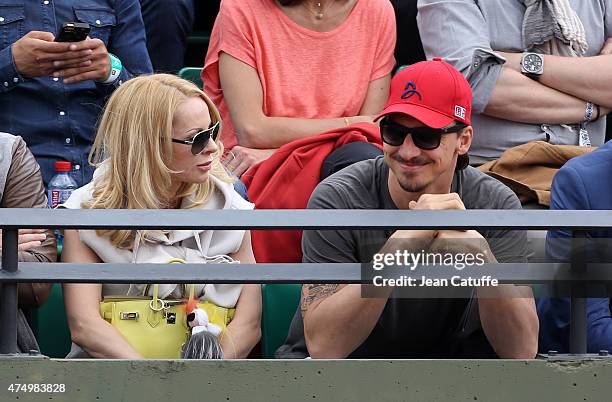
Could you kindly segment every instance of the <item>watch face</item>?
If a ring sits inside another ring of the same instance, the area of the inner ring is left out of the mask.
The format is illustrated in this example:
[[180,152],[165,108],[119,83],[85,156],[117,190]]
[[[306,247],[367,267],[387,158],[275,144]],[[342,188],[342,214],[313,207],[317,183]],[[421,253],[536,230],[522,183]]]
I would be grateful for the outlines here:
[[539,73],[543,67],[543,63],[541,57],[538,55],[532,54],[530,54],[525,56],[523,60],[523,68],[529,73]]

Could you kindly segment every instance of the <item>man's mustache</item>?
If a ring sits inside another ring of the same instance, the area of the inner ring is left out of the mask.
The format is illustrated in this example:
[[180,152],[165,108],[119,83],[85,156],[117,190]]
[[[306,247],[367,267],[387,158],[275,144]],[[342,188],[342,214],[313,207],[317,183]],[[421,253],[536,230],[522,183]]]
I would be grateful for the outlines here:
[[423,165],[431,162],[431,159],[424,156],[420,156],[412,158],[408,160],[407,160],[396,154],[392,156],[392,158],[400,163],[405,164],[419,165]]

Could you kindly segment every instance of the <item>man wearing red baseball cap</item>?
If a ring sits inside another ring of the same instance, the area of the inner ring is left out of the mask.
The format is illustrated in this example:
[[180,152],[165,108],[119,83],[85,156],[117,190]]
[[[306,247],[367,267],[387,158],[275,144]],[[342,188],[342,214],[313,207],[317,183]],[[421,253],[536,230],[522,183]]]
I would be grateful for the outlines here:
[[[473,132],[470,123],[472,93],[469,85],[463,76],[448,63],[437,58],[430,62],[421,62],[400,71],[392,81],[389,98],[382,113],[375,118],[380,124],[383,142],[386,146],[385,159],[391,170],[391,175],[396,177],[394,182],[407,192],[420,193],[429,185],[435,184],[436,190],[428,192],[447,193],[455,170],[464,169],[468,164],[467,152],[471,143]],[[410,147],[402,147],[408,133],[414,146]],[[436,191],[439,185],[441,191]]]
[[[390,297],[392,288],[382,288],[383,297],[371,298],[363,297],[367,289],[355,284],[316,284],[303,286],[300,312],[296,312],[286,343],[277,352],[277,357],[354,358],[474,358],[482,357],[533,358],[537,351],[538,322],[531,288],[511,285],[490,286],[482,282],[474,284],[473,298],[414,298],[409,287],[393,294],[407,297]],[[473,134],[470,124],[471,104],[471,89],[462,75],[446,62],[435,59],[415,64],[400,71],[392,80],[390,95],[384,111],[378,116],[384,148],[384,156],[354,164],[327,178],[315,190],[307,207],[312,209],[519,209],[520,202],[511,190],[496,180],[468,166],[467,157]],[[303,262],[330,263],[380,262],[387,255],[443,252],[455,256],[480,255],[485,262],[526,262],[526,240],[524,232],[500,230],[466,231],[439,230],[433,231],[322,230],[303,232]],[[420,265],[423,274],[431,274],[427,266]]]

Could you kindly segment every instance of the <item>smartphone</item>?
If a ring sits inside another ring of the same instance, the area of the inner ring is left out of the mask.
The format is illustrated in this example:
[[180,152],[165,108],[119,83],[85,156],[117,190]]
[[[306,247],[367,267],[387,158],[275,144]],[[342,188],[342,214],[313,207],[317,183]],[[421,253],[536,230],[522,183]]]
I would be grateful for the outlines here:
[[58,35],[55,40],[57,42],[79,42],[85,40],[89,34],[90,30],[90,26],[86,23],[74,22],[67,22],[63,24],[63,25]]

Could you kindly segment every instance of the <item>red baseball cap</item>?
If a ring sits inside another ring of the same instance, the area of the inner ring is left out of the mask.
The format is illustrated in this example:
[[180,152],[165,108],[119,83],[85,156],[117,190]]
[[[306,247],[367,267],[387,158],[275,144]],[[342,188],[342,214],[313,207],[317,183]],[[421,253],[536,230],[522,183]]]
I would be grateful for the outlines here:
[[437,56],[431,61],[425,61],[413,64],[401,70],[392,78],[389,97],[383,111],[376,117],[375,121],[389,114],[403,114],[415,118],[427,126],[438,129],[446,127],[456,120],[470,126],[472,98],[472,92],[469,84],[462,74],[449,64]]

